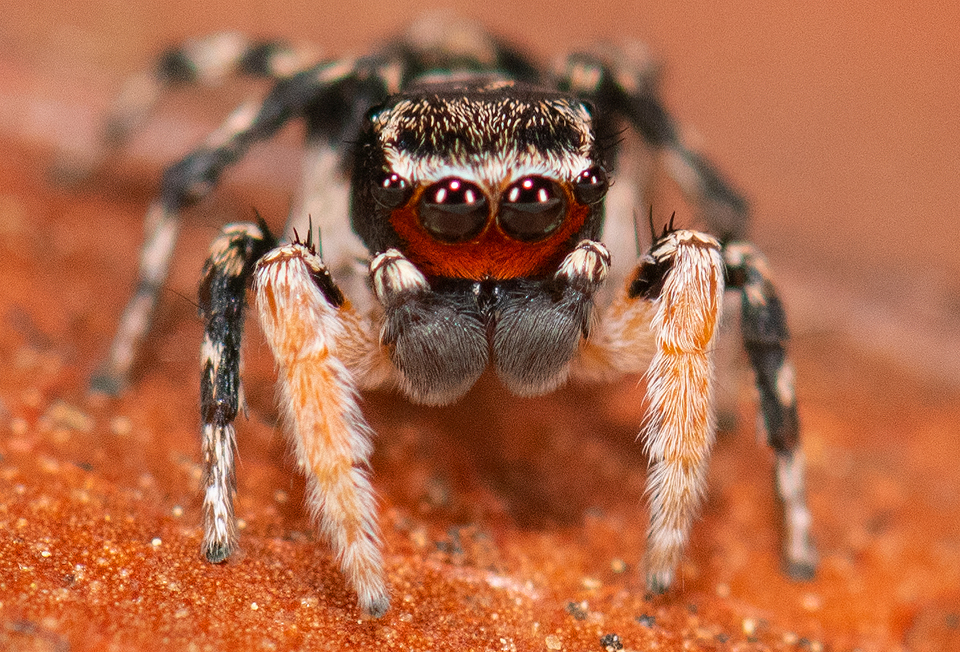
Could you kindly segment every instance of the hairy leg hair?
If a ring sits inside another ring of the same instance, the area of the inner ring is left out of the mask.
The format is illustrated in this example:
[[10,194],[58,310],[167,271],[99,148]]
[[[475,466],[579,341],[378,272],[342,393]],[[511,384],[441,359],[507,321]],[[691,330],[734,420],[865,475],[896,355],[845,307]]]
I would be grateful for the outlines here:
[[367,613],[378,618],[389,609],[389,593],[385,582],[375,496],[367,475],[372,433],[361,414],[356,393],[357,382],[340,357],[340,348],[351,340],[346,332],[359,326],[344,298],[333,283],[320,258],[306,246],[296,243],[278,248],[263,257],[256,268],[254,284],[257,309],[263,331],[277,362],[281,401],[285,414],[285,425],[291,437],[300,466],[307,477],[307,502],[310,510],[333,549],[342,572],[358,594],[360,607]]
[[663,592],[671,585],[689,537],[690,529],[706,490],[706,473],[714,437],[713,396],[713,342],[720,317],[724,287],[723,265],[718,242],[710,236],[692,231],[666,231],[640,261],[626,287],[618,294],[583,348],[576,368],[578,375],[596,378],[616,373],[638,373],[646,370],[648,415],[641,433],[650,462],[647,492],[650,503],[650,522],[646,558],[647,586],[653,592]]

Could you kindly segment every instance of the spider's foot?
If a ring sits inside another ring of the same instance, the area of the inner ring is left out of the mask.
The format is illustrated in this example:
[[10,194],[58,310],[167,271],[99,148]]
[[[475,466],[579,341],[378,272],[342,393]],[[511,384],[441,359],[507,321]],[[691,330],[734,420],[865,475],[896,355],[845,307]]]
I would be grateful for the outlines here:
[[671,570],[662,570],[657,572],[648,572],[646,579],[646,584],[648,592],[654,595],[660,595],[666,593],[672,585],[675,573]]
[[814,544],[809,536],[802,538],[802,545],[798,546],[798,550],[788,551],[784,563],[784,569],[790,578],[797,581],[810,581],[814,579],[818,562],[818,555]]
[[383,595],[373,599],[366,601],[361,600],[360,607],[364,613],[372,618],[378,619],[385,615],[390,606],[390,601],[388,595]]
[[90,390],[95,393],[102,394],[113,397],[117,396],[126,388],[127,384],[126,378],[119,374],[106,370],[99,370],[91,377],[90,384]]
[[[383,570],[379,550],[369,549],[365,551],[361,549],[351,552],[359,552],[361,555],[351,555],[349,550],[343,560],[348,562],[340,565],[348,584],[354,588],[357,594],[359,608],[367,616],[374,618],[381,618],[390,609],[390,597]],[[348,561],[351,556],[355,557],[352,561]]]
[[203,552],[206,559],[211,563],[222,563],[229,557],[232,552],[232,547],[227,544],[211,544],[205,547]]
[[809,581],[813,580],[816,574],[816,562],[789,562],[785,564],[785,571],[792,580],[799,581]]
[[778,454],[776,469],[776,484],[783,508],[784,526],[783,554],[785,570],[793,580],[807,581],[814,577],[818,560],[818,556],[811,532],[813,519],[805,500],[804,463],[802,451],[786,451]]

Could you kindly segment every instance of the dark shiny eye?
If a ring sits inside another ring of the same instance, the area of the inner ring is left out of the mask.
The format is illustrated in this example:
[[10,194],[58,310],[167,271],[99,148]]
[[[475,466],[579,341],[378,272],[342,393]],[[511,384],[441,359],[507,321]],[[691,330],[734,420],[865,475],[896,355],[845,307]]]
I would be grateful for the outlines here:
[[383,178],[374,184],[372,188],[372,194],[376,202],[385,208],[391,209],[396,208],[402,205],[409,199],[412,189],[409,183],[404,179],[395,173],[386,173]]
[[515,239],[527,242],[532,242],[545,238],[561,224],[566,215],[566,201],[562,190],[556,182],[542,177],[533,176],[524,178],[508,187],[503,195],[498,216],[499,223],[504,232]]
[[596,166],[588,169],[578,175],[574,182],[574,194],[577,200],[583,204],[593,204],[602,200],[608,190],[609,184],[607,176],[603,168]]
[[457,178],[448,178],[435,183],[427,188],[420,199],[418,215],[421,225],[432,235],[442,242],[455,243],[468,241],[480,233],[485,225],[489,215],[488,199],[477,185]]

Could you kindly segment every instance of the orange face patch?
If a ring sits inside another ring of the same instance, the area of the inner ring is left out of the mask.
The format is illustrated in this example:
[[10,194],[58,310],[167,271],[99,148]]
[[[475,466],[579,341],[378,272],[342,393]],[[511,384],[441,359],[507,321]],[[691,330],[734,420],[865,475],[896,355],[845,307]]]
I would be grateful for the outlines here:
[[424,189],[417,189],[405,205],[391,211],[390,222],[397,234],[405,244],[404,255],[428,276],[478,280],[490,278],[500,280],[543,275],[554,269],[568,252],[570,239],[581,230],[590,212],[590,206],[577,202],[569,188],[564,186],[568,209],[562,223],[542,241],[526,242],[512,238],[504,232],[496,218],[497,204],[491,201],[493,208],[483,229],[471,240],[458,243],[447,243],[437,240],[419,222],[417,208]]

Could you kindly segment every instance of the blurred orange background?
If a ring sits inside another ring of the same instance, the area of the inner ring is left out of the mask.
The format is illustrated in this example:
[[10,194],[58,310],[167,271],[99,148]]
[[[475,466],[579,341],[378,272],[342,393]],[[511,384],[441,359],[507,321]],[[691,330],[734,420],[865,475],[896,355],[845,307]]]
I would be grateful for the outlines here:
[[[483,21],[543,59],[600,39],[643,38],[664,65],[664,90],[669,106],[754,203],[754,238],[784,272],[785,292],[800,294],[794,328],[857,331],[867,345],[907,365],[917,365],[954,385],[960,380],[960,187],[960,5],[927,2],[801,3],[725,0],[713,3],[613,2],[541,3],[495,0],[486,3],[362,2],[197,2],[176,0],[159,3],[126,1],[9,3],[0,14],[0,61],[6,74],[0,85],[0,134],[51,148],[65,142],[88,142],[95,132],[95,120],[126,75],[148,64],[152,55],[172,43],[216,30],[231,29],[317,44],[324,55],[365,51],[427,9],[441,6]],[[189,150],[197,134],[180,135],[170,130],[161,140],[175,143],[172,156]]]

